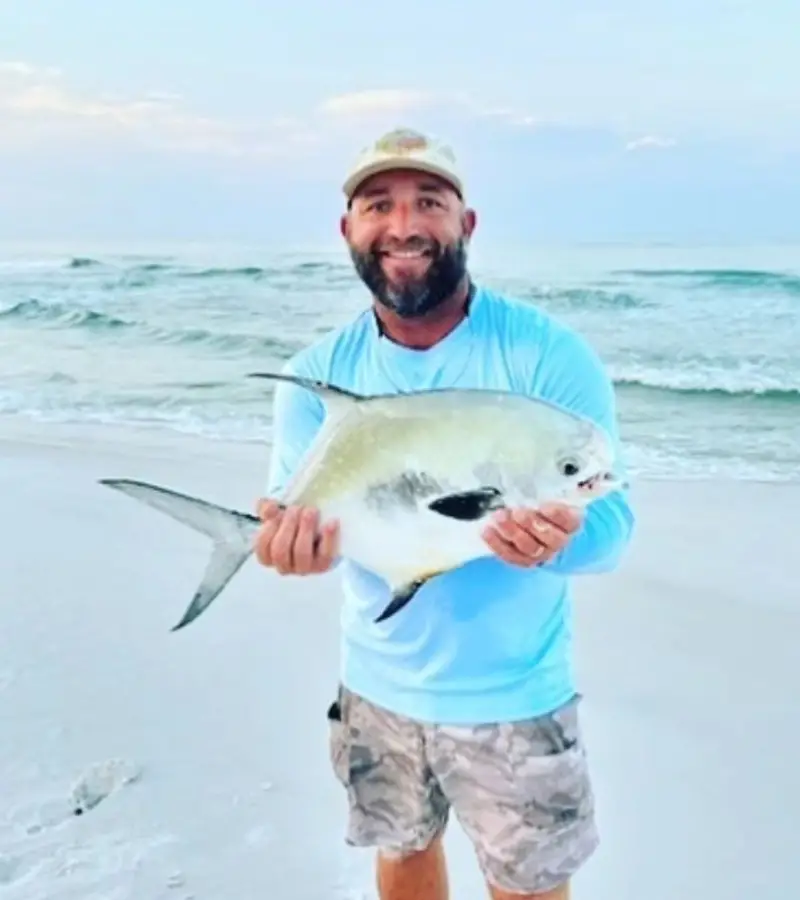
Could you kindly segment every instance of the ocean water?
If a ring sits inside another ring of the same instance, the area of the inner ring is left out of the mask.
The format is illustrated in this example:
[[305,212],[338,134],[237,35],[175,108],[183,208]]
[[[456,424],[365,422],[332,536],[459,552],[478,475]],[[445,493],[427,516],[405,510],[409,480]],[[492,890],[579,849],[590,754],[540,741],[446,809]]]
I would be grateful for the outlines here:
[[[244,377],[250,370],[275,368],[293,352],[361,311],[369,300],[342,250],[187,247],[5,247],[0,247],[0,430],[10,435],[19,419],[169,430],[230,440],[270,442],[270,388]],[[580,329],[600,351],[617,385],[621,425],[633,474],[665,478],[702,476],[796,480],[800,471],[800,247],[613,246],[534,247],[473,254],[472,271],[478,281],[543,307]]]

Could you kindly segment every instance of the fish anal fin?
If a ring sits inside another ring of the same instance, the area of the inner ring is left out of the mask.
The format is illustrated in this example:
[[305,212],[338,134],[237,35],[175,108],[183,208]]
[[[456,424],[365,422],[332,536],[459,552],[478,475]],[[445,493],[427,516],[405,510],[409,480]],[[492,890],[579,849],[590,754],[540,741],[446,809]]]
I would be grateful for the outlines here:
[[438,575],[442,574],[442,571],[435,571],[428,573],[422,574],[393,588],[391,601],[375,620],[376,624],[387,620],[402,610],[415,596],[420,589],[429,581]]
[[473,521],[481,519],[489,513],[505,507],[502,492],[498,488],[491,486],[485,486],[476,489],[445,495],[437,498],[429,503],[429,509],[443,516],[462,521]]

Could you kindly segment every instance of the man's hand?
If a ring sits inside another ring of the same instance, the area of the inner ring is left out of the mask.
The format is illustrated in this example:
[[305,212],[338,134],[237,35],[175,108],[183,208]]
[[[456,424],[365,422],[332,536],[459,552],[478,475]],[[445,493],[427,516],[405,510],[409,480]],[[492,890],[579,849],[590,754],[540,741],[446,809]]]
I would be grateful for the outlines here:
[[338,522],[330,522],[320,527],[319,513],[315,508],[291,507],[283,511],[275,501],[261,499],[257,505],[257,513],[263,524],[256,536],[254,544],[254,554],[262,565],[273,568],[281,574],[306,575],[324,573],[331,568],[338,554],[339,530]]
[[566,546],[572,536],[581,527],[582,515],[580,511],[564,505],[548,505],[537,511],[530,509],[502,510],[494,515],[492,522],[483,532],[483,537],[487,544],[500,558],[509,563],[524,567],[538,566],[549,561]]

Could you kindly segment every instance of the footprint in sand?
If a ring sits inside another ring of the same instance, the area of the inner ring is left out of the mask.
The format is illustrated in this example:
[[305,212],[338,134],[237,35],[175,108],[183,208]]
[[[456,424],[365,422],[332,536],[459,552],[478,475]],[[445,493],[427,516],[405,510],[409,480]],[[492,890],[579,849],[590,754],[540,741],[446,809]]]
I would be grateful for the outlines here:
[[121,759],[112,759],[89,767],[80,775],[66,795],[43,797],[17,808],[13,817],[29,836],[63,825],[74,816],[82,816],[122,788],[139,780],[143,769],[138,765]]
[[41,783],[25,792],[25,802],[12,808],[4,821],[0,814],[0,899],[7,891],[15,897],[56,896],[77,900],[92,897],[128,896],[122,889],[134,879],[142,888],[142,896],[154,900],[193,900],[193,892],[186,874],[175,867],[170,848],[179,840],[170,833],[153,832],[152,825],[134,821],[124,814],[96,827],[89,821],[84,828],[82,820],[106,800],[114,804],[114,794],[142,779],[142,766],[126,760],[112,759],[88,766],[70,783]]
[[93,809],[100,803],[121,788],[138,781],[142,773],[141,767],[124,760],[110,760],[93,766],[84,772],[72,788],[71,797],[73,815],[81,815]]
[[21,861],[18,857],[5,854],[0,854],[0,888],[4,885],[8,885],[15,881],[21,868]]

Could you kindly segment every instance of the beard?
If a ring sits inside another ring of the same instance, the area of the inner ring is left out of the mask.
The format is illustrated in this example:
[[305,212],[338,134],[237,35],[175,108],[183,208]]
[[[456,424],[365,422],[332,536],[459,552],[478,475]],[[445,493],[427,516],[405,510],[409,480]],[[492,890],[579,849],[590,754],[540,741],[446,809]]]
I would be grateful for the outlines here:
[[393,283],[387,278],[381,265],[382,253],[376,242],[365,252],[361,252],[350,246],[350,254],[357,274],[379,303],[400,317],[406,319],[421,317],[442,305],[457,289],[467,272],[467,253],[466,240],[461,238],[451,245],[443,245],[436,241],[409,240],[402,248],[408,250],[425,250],[430,256],[430,263],[425,273],[417,278],[407,278],[401,283]]

